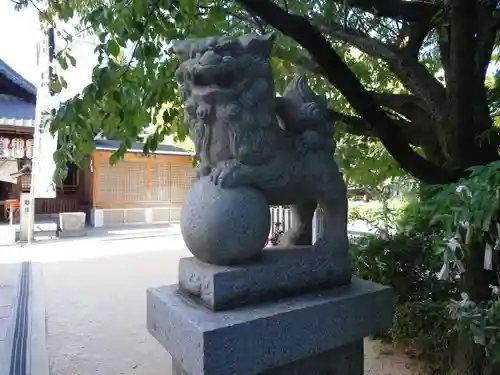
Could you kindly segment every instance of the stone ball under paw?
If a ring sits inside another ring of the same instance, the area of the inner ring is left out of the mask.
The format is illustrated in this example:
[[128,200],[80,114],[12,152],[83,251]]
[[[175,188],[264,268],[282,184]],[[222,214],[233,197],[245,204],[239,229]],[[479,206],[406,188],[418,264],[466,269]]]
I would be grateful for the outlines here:
[[249,187],[239,187],[231,189],[223,189],[212,182],[208,176],[202,178],[194,184],[188,193],[182,208],[181,219],[181,233],[188,248],[197,259],[207,263],[225,265],[246,262],[260,254],[266,243],[270,228],[270,215],[269,206],[263,194],[256,189]]

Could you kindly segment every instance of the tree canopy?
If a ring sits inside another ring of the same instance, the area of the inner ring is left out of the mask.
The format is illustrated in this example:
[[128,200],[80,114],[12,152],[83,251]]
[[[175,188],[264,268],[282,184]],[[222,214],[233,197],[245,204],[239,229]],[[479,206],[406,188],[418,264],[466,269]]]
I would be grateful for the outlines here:
[[[278,90],[282,89],[294,71],[308,71],[316,90],[328,94],[332,107],[331,117],[338,125],[341,147],[356,146],[360,158],[376,155],[394,172],[396,165],[426,183],[443,183],[456,178],[468,166],[489,162],[497,157],[498,138],[492,117],[496,84],[485,85],[485,76],[495,50],[500,19],[497,1],[440,0],[430,1],[379,0],[135,0],[96,0],[74,1],[47,0],[47,7],[41,9],[41,16],[47,25],[78,18],[81,29],[97,34],[100,42],[96,49],[100,64],[95,67],[91,84],[61,107],[50,127],[59,133],[61,146],[55,157],[58,162],[69,160],[79,163],[93,150],[93,137],[98,134],[123,141],[116,158],[135,140],[142,129],[160,116],[163,124],[146,142],[152,150],[166,135],[174,135],[181,140],[188,134],[182,118],[174,73],[178,62],[169,47],[170,40],[220,34],[264,33],[278,31],[278,39],[273,55]],[[61,67],[76,63],[67,49],[57,55]],[[384,153],[373,139],[379,139],[396,163]],[[58,91],[65,85],[57,80],[54,85]]]
[[[316,91],[326,94],[331,104],[331,120],[337,123],[338,148],[347,174],[362,167],[365,172],[358,180],[367,181],[374,172],[378,181],[400,169],[427,184],[446,184],[471,174],[471,166],[490,164],[498,159],[500,140],[497,126],[500,107],[500,76],[496,68],[499,41],[500,9],[499,0],[170,0],[44,0],[43,7],[35,0],[15,0],[19,5],[38,5],[45,25],[57,28],[60,21],[78,20],[79,29],[95,34],[99,40],[96,52],[99,58],[90,83],[82,92],[64,103],[51,121],[51,131],[58,132],[61,147],[54,156],[60,166],[70,161],[80,164],[92,153],[96,135],[122,141],[122,145],[111,161],[115,162],[151,123],[160,124],[146,140],[146,148],[153,149],[167,136],[183,140],[187,134],[175,76],[178,62],[170,47],[171,40],[221,34],[238,35],[251,32],[262,34],[277,31],[277,40],[272,57],[277,89],[281,92],[294,72],[308,72],[310,82]],[[467,293],[473,301],[483,301],[491,295],[490,286],[498,282],[496,264],[490,269],[484,270],[485,240],[481,237],[462,255],[466,272],[461,280]],[[483,351],[472,345],[464,345],[455,360],[464,374],[482,374]],[[65,49],[58,52],[57,60],[62,68],[79,63]],[[485,174],[484,191],[493,192],[494,179]],[[60,91],[66,83],[58,77],[53,83],[54,90]],[[473,195],[470,205],[476,207],[482,195]],[[453,209],[445,205],[443,211]]]

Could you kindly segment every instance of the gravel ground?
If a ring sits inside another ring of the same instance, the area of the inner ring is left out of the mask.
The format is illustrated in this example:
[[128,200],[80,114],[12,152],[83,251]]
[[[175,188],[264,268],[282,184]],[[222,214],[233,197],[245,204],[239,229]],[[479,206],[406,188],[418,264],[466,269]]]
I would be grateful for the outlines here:
[[[110,256],[91,259],[67,259],[59,261],[52,258],[44,266],[44,275],[46,291],[46,305],[48,317],[48,348],[51,366],[51,375],[144,375],[163,374],[170,375],[170,357],[164,350],[148,333],[145,326],[146,316],[145,292],[147,287],[175,283],[177,275],[177,261],[179,257],[187,255],[186,251],[178,247],[172,250],[158,250],[165,247],[165,240],[156,239],[156,250],[152,242],[147,246],[140,246],[144,241],[139,239],[135,240],[92,243],[92,251],[96,252],[98,245],[103,253],[114,253]],[[372,342],[367,342],[365,361],[366,374],[377,375],[411,375],[410,371],[406,369],[407,359],[395,356],[378,356]],[[124,242],[129,250],[121,254],[115,250],[120,246],[124,247]],[[65,250],[73,253],[86,250],[73,248],[67,246]],[[130,249],[136,245],[135,252]]]

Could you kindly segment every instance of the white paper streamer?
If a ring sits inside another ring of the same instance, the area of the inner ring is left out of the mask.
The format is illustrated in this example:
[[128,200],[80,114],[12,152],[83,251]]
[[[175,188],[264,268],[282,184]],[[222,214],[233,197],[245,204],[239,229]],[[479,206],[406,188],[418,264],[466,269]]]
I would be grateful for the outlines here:
[[500,250],[500,224],[498,223],[496,224],[497,230],[497,240],[495,244],[494,250],[496,251]]
[[488,243],[487,242],[485,248],[484,261],[484,265],[483,265],[485,270],[492,270],[493,268],[492,256],[493,254],[492,250],[493,250],[492,246]]
[[490,227],[492,217],[492,213],[490,212],[486,217],[483,222],[482,229],[484,232],[488,232]]
[[441,281],[449,280],[450,278],[450,272],[449,263],[447,262],[445,262],[440,270],[437,275],[438,280],[443,280]]

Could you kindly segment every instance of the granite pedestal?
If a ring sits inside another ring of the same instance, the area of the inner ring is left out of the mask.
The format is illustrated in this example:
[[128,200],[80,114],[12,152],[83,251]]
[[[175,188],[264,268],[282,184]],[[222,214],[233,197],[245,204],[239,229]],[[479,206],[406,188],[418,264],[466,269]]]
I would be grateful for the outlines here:
[[173,357],[173,375],[363,375],[363,338],[372,333],[389,329],[392,323],[393,305],[391,289],[371,282],[353,278],[350,284],[262,303],[253,303],[229,310],[214,312],[178,290],[178,285],[165,286],[148,290],[147,307],[147,318],[148,330]]
[[259,259],[253,262],[234,266],[213,265],[202,262],[193,257],[181,259],[179,263],[179,290],[214,311],[225,310],[248,304],[269,301],[274,301],[279,298],[350,284],[352,273],[351,259],[348,253],[343,254],[327,253],[315,251],[314,246],[296,246],[292,248],[274,247],[263,251]]

